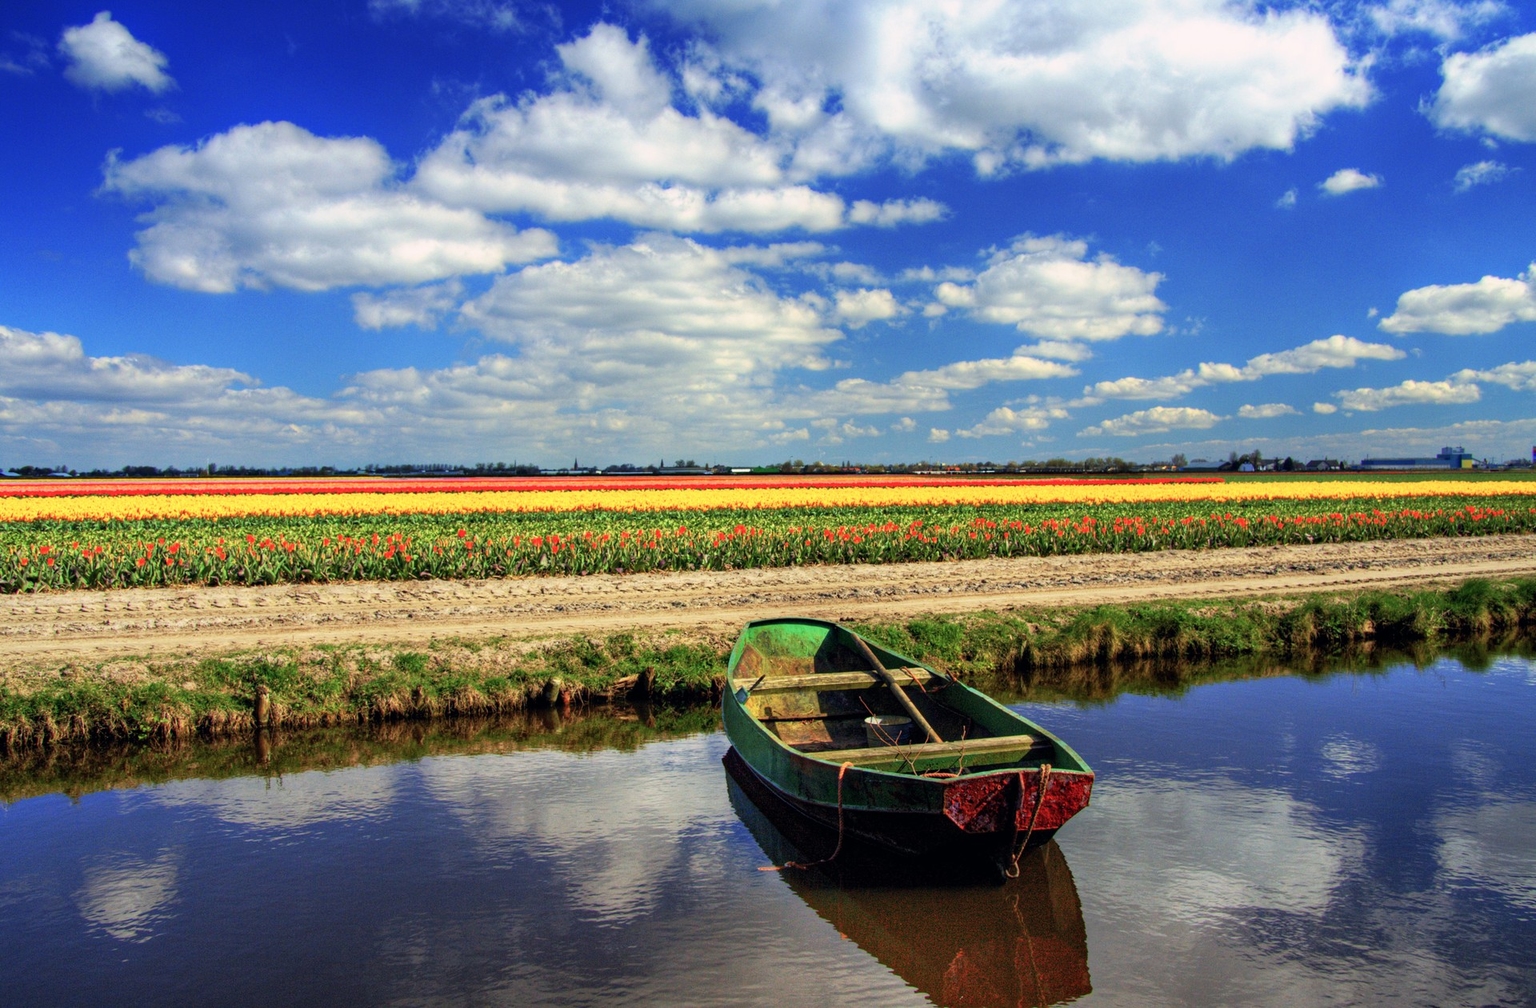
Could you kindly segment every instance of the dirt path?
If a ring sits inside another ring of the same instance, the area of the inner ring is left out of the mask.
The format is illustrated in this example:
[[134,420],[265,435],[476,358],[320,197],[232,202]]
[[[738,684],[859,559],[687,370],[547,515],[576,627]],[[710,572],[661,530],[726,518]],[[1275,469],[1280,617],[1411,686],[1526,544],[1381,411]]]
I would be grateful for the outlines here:
[[1493,536],[1258,548],[985,560],[956,562],[494,580],[96,591],[0,596],[0,662],[105,660],[128,655],[191,655],[271,646],[369,642],[412,645],[443,637],[536,637],[565,633],[680,627],[731,631],[747,620],[790,613],[845,619],[1028,606],[1082,605],[1162,599],[1291,594],[1322,590],[1416,586],[1482,576],[1536,575],[1536,536]]

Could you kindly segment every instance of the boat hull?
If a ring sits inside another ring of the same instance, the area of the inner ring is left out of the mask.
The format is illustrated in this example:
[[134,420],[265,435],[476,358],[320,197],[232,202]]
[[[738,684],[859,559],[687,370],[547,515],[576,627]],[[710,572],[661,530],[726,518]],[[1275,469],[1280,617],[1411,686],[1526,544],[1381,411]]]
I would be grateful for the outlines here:
[[[941,812],[860,808],[844,807],[841,812],[842,832],[866,844],[908,857],[954,860],[1000,866],[1012,858],[1016,844],[1025,840],[1025,851],[1047,844],[1055,836],[1056,828],[1038,828],[1027,834],[1001,830],[967,833]],[[747,776],[781,803],[819,828],[835,832],[839,830],[839,811],[836,805],[829,806],[805,799],[781,787],[747,763],[733,747],[724,758],[738,780]]]
[[[1011,865],[1024,850],[1046,844],[1069,819],[1088,804],[1095,775],[1075,752],[1048,732],[982,694],[888,650],[875,648],[883,665],[933,677],[913,695],[933,712],[959,716],[985,731],[985,735],[931,746],[870,747],[824,754],[785,742],[750,708],[767,709],[751,692],[759,683],[777,698],[798,690],[801,701],[840,691],[849,678],[846,641],[852,631],[817,620],[785,619],[749,623],[731,658],[731,684],[722,697],[723,726],[738,758],[761,784],[807,819],[903,855],[945,855]],[[773,679],[775,654],[814,647],[814,654],[789,655],[784,664],[798,663],[809,674]],[[816,720],[816,713],[777,716],[776,722]],[[920,755],[926,749],[945,753],[933,764]],[[1011,755],[986,757],[987,747],[1007,749]],[[1012,754],[1015,740],[1027,749]],[[836,680],[837,686],[805,685]]]

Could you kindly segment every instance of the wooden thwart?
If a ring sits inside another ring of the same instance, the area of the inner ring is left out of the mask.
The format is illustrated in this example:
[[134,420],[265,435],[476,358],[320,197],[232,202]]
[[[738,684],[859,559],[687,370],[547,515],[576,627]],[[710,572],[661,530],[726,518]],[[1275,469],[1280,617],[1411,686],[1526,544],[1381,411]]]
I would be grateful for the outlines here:
[[[749,689],[753,695],[774,692],[788,692],[806,690],[823,691],[861,689],[882,685],[875,672],[869,671],[834,672],[792,676],[764,677],[759,680],[737,679],[733,681],[733,689]],[[942,678],[922,669],[898,668],[890,669],[895,678],[904,685],[926,685],[934,681],[943,682]]]
[[975,756],[1012,752],[1022,752],[1050,745],[1046,739],[1027,734],[981,738],[958,742],[926,743],[896,746],[883,746],[838,750],[811,752],[805,754],[814,758],[840,764],[846,762],[856,766],[897,761],[917,761],[949,756],[969,758]]

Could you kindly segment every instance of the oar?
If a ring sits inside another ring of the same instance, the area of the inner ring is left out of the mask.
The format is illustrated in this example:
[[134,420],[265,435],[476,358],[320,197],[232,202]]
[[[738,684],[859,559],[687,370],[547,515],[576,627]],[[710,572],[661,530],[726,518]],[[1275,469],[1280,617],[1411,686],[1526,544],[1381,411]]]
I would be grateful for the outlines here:
[[849,632],[859,650],[872,667],[868,671],[887,686],[911,718],[926,734],[929,742],[939,743],[943,741],[899,684],[893,674],[885,668],[865,641],[859,635]]

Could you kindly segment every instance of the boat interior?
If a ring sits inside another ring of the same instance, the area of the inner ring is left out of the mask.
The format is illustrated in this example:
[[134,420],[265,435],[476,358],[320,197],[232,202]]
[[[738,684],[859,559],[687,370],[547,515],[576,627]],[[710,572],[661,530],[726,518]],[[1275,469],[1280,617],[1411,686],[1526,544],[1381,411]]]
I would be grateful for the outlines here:
[[795,621],[761,626],[741,644],[734,667],[732,689],[744,691],[743,708],[773,735],[795,750],[826,760],[900,772],[948,775],[1037,766],[1056,757],[1053,741],[1016,716],[988,702],[978,694],[903,657],[871,645],[872,653],[940,739],[932,742],[917,722],[910,725],[910,734],[865,722],[870,718],[906,718],[910,713],[875,669],[852,633],[834,625]]

